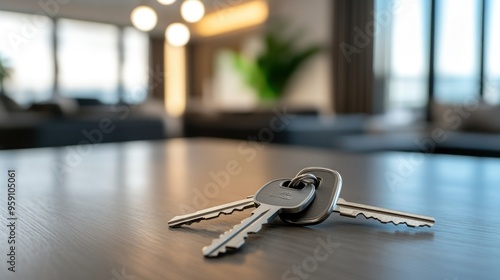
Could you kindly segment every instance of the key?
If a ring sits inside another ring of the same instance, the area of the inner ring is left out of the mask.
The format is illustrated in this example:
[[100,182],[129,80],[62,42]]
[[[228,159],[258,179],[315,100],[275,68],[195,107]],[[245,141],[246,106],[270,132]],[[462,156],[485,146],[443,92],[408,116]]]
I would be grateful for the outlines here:
[[255,195],[253,199],[258,206],[253,212],[251,216],[245,219],[239,224],[235,225],[231,230],[227,231],[214,240],[209,246],[205,246],[202,250],[203,254],[207,257],[215,257],[227,251],[227,249],[238,249],[243,245],[249,233],[256,233],[261,229],[262,225],[271,221],[281,212],[297,213],[306,208],[313,200],[315,196],[315,186],[312,184],[304,184],[302,189],[287,187],[290,181],[287,179],[278,179],[270,182],[263,186]]
[[[231,214],[235,211],[242,211],[248,208],[255,207],[255,203],[253,199],[253,194],[245,199],[205,209],[192,213],[184,215],[177,216],[171,219],[168,223],[169,227],[179,227],[183,225],[187,225],[204,220],[208,220],[216,218],[223,214],[227,215]],[[291,180],[290,184],[294,184],[294,180],[298,184],[302,183],[305,184],[309,183],[313,183],[317,180],[316,176],[306,173],[296,177]],[[311,182],[310,180],[314,180]]]
[[376,207],[357,203],[348,202],[341,198],[339,198],[336,204],[333,209],[333,211],[338,212],[343,216],[353,217],[354,218],[361,214],[367,219],[372,218],[377,220],[383,223],[389,223],[391,222],[396,225],[405,223],[408,226],[412,227],[416,227],[425,226],[430,227],[435,224],[435,219],[431,217],[420,215],[413,214]]
[[[300,171],[293,180],[298,179],[304,175],[311,175],[318,178],[316,185],[316,197],[311,205],[299,213],[280,213],[279,216],[283,221],[289,224],[305,226],[317,224],[322,222],[328,218],[332,212],[339,212],[344,216],[355,217],[361,214],[368,218],[373,218],[383,223],[405,224],[411,227],[424,226],[432,226],[435,222],[434,218],[426,216],[413,214],[355,203],[347,202],[339,197],[342,184],[342,179],[339,173],[331,169],[316,167],[309,167]],[[230,214],[237,210],[241,211],[247,208],[254,207],[255,205],[251,196],[249,198],[199,211],[191,214],[175,217],[169,221],[169,227],[178,227],[185,224],[216,218],[223,214]]]
[[248,198],[217,206],[210,208],[205,209],[189,214],[177,216],[171,219],[168,223],[169,227],[179,227],[183,225],[189,225],[193,223],[216,218],[223,214],[227,215],[231,214],[235,211],[243,211],[243,210],[251,207],[255,207],[255,203],[253,199],[253,196],[249,196]]
[[431,227],[435,222],[434,218],[426,216],[413,214],[397,211],[361,204],[348,202],[339,197],[342,184],[342,179],[339,173],[330,169],[315,167],[310,167],[302,170],[297,174],[297,177],[306,174],[311,174],[317,177],[319,182],[317,187],[315,200],[310,206],[300,213],[284,213],[280,214],[280,218],[285,222],[289,224],[305,226],[317,224],[322,222],[328,218],[332,212],[339,212],[342,216],[355,217],[362,213],[367,218],[373,218],[383,223],[387,223],[391,222],[396,225],[405,223],[408,226],[413,227],[426,226]]

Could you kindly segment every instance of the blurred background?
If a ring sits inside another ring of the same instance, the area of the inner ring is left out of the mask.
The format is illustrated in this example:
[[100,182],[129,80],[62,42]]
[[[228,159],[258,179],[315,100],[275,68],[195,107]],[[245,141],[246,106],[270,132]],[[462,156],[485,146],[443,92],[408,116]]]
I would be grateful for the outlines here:
[[0,149],[47,147],[183,137],[215,137],[324,148],[353,152],[408,151],[500,157],[500,53],[500,17],[500,1],[492,0],[231,0],[19,0],[13,1],[1,0],[0,5]]

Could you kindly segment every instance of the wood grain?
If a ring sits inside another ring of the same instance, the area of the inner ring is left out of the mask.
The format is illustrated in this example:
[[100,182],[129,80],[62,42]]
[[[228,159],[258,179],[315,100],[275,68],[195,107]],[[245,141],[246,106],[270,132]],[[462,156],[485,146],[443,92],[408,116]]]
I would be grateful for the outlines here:
[[[364,155],[351,155],[322,150],[304,149],[273,145],[253,146],[245,142],[207,139],[182,140],[178,139],[165,142],[140,142],[79,147],[81,152],[88,148],[80,159],[70,157],[77,148],[36,149],[0,152],[0,185],[5,186],[7,168],[16,168],[18,176],[18,264],[16,273],[8,272],[4,260],[0,268],[0,279],[46,280],[71,279],[317,279],[497,279],[500,274],[500,234],[498,229],[500,208],[500,159],[439,155],[420,155],[403,153],[387,153]],[[243,198],[254,193],[266,182],[276,178],[290,177],[306,166],[320,166],[335,169],[343,176],[342,198],[351,201],[433,216],[437,222],[433,228],[412,228],[383,224],[360,217],[353,219],[334,214],[322,224],[308,227],[289,227],[278,220],[264,227],[259,234],[251,236],[240,251],[215,259],[203,258],[201,248],[250,214],[251,209],[177,229],[168,228],[167,221],[184,210],[215,205]],[[217,182],[212,175],[225,170],[234,170],[226,186]],[[5,226],[7,189],[2,187],[0,194],[0,213]],[[3,227],[0,242],[0,252],[5,259],[7,234]],[[387,178],[393,176],[398,184],[390,185]]]

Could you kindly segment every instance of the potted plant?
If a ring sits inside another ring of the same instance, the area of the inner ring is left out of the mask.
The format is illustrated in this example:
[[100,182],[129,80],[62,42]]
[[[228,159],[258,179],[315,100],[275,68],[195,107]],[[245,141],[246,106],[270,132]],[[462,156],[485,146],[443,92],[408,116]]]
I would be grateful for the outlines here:
[[320,52],[323,48],[318,45],[312,45],[299,49],[295,46],[300,37],[298,33],[293,36],[286,37],[281,34],[282,29],[274,28],[265,35],[263,45],[263,52],[257,56],[255,60],[250,60],[240,53],[234,53],[234,64],[243,77],[243,79],[248,85],[254,89],[263,103],[271,103],[278,100],[283,95],[286,86],[295,72],[309,59]]

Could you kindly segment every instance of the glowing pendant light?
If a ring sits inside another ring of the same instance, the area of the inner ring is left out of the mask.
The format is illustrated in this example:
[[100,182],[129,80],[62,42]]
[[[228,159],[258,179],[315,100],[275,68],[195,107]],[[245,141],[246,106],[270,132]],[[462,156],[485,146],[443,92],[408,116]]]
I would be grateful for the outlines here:
[[182,3],[181,8],[181,14],[184,20],[188,22],[193,23],[198,21],[204,16],[205,12],[205,8],[202,2],[198,0],[187,0]]
[[167,41],[170,45],[178,47],[186,45],[190,38],[190,32],[187,26],[181,23],[171,23],[167,28],[165,32],[165,34]]
[[176,0],[157,0],[160,4],[165,5],[169,5],[173,4]]
[[157,20],[157,14],[151,7],[143,5],[137,7],[132,11],[131,16],[131,20],[134,26],[138,29],[142,31],[146,31],[146,32],[151,30],[156,26]]

